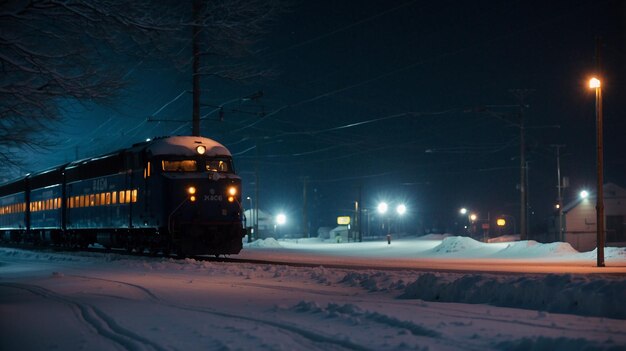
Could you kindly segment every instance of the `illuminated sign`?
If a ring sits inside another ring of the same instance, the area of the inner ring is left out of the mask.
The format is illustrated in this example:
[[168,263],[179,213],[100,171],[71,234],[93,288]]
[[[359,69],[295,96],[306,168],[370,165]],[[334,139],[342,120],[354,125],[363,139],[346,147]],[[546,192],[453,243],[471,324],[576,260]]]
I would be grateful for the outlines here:
[[350,216],[340,216],[338,217],[337,218],[337,224],[340,225],[349,225],[351,220]]
[[506,223],[505,219],[501,218],[498,218],[496,224],[501,227],[502,227],[506,225]]

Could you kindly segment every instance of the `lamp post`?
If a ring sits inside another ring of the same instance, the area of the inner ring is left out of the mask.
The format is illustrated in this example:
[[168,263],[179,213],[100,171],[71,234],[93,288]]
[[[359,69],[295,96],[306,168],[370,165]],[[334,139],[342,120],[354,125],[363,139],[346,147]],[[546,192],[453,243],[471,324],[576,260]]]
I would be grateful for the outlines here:
[[249,200],[250,205],[249,208],[250,219],[246,219],[246,228],[249,232],[248,233],[248,243],[252,242],[252,237],[254,225],[254,210],[252,202],[252,198],[248,196],[246,199]]
[[274,227],[274,234],[277,235],[278,233],[277,229],[286,224],[287,218],[285,214],[283,213],[279,213],[276,217]]
[[601,82],[598,78],[594,77],[589,80],[589,86],[591,89],[595,89],[595,97],[596,134],[597,168],[597,189],[596,208],[597,240],[597,267],[605,267],[604,256],[604,247],[605,243],[604,230],[604,207],[603,184],[603,128],[602,105],[602,95]]
[[[386,202],[382,202],[377,205],[377,211],[381,216],[381,221],[383,232],[384,235],[385,223],[385,219],[388,208],[388,204]],[[388,224],[387,229],[387,234],[391,233],[390,232],[390,229]]]

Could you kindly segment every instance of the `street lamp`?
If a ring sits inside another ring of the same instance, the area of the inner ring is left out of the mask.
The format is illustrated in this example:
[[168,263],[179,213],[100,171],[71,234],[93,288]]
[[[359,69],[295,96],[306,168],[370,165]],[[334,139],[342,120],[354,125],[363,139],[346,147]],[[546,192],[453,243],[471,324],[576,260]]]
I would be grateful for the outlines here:
[[407,209],[405,205],[403,204],[399,204],[396,208],[396,210],[397,214],[401,216],[405,214]]
[[281,213],[277,215],[276,220],[276,224],[280,225],[284,225],[286,222],[286,215],[282,213]]
[[385,202],[380,202],[377,207],[377,211],[381,214],[385,214],[387,212],[388,208],[388,204]]
[[274,229],[274,234],[276,235],[278,234],[277,227],[281,227],[282,226],[286,223],[287,219],[285,214],[284,213],[280,213],[276,216],[275,220]]
[[589,194],[588,191],[584,190],[583,190],[579,193],[579,197],[582,199],[584,199],[588,198]]
[[465,208],[461,208],[459,211],[460,214],[463,215],[467,214],[467,211],[469,211]]
[[597,267],[605,267],[604,256],[604,246],[605,242],[604,233],[604,213],[603,180],[603,129],[602,106],[602,95],[601,82],[598,78],[594,77],[589,80],[589,87],[595,90],[596,97],[595,102],[596,130],[597,169],[596,210],[597,236]]

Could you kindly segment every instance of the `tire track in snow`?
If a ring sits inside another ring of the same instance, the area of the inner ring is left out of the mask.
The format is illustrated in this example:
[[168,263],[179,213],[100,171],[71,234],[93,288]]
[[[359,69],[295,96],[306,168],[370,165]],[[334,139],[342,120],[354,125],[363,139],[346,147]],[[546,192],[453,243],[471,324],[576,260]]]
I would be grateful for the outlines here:
[[13,283],[0,283],[0,286],[24,290],[41,297],[68,305],[78,311],[79,317],[99,334],[108,339],[120,345],[125,349],[131,351],[153,350],[162,351],[168,350],[148,339],[141,336],[119,325],[114,319],[98,309],[88,304],[82,303],[71,298],[36,285]]
[[140,285],[135,284],[121,281],[102,278],[86,276],[78,275],[68,275],[68,277],[72,277],[91,280],[95,280],[107,282],[120,284],[134,288],[138,289],[144,293],[152,299],[156,301],[160,301],[160,299],[150,290]]
[[[161,301],[162,304],[169,307],[195,312],[199,312],[232,319],[239,319],[263,325],[267,325],[290,332],[317,344],[323,343],[338,346],[346,349],[360,351],[372,351],[377,349],[372,349],[359,344],[354,343],[348,340],[337,339],[327,335],[298,327],[296,325],[283,323],[275,321],[222,312],[216,311],[212,309],[204,307],[190,306],[180,305],[163,301]],[[327,350],[327,348],[322,349]]]
[[75,275],[70,275],[72,277],[95,280],[125,285],[140,290],[150,297],[154,302],[167,307],[188,311],[204,313],[226,318],[243,320],[263,325],[268,325],[295,334],[308,340],[314,343],[324,343],[338,346],[345,349],[361,351],[367,351],[374,350],[347,340],[338,340],[338,339],[295,326],[295,325],[245,316],[216,311],[210,308],[193,306],[181,305],[160,299],[160,298],[147,288],[139,285],[120,281],[94,277]]

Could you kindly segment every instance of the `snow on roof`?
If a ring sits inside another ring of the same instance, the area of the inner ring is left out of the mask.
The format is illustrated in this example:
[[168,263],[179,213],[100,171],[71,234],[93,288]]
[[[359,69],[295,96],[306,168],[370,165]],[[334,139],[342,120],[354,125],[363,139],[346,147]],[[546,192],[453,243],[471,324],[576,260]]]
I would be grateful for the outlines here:
[[196,148],[201,145],[205,146],[206,150],[205,154],[208,156],[231,156],[230,151],[225,146],[214,140],[205,137],[185,136],[174,136],[152,140],[152,141],[147,144],[146,150],[154,155],[169,155],[173,154],[185,156],[194,156],[198,154]]

